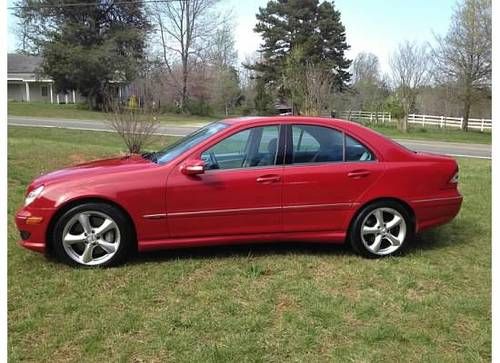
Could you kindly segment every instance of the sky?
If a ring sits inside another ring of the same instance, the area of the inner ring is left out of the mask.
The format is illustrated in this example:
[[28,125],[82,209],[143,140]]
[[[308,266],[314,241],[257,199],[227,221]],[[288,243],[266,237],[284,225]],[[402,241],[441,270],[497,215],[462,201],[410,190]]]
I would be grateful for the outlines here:
[[[347,42],[351,47],[346,56],[352,60],[360,52],[371,52],[379,57],[382,72],[389,72],[389,58],[399,43],[405,40],[423,42],[432,42],[435,34],[445,34],[448,27],[457,0],[335,0],[334,5],[341,13],[341,19],[346,29]],[[252,31],[256,21],[255,15],[260,7],[264,7],[268,0],[221,0],[219,8],[224,11],[230,11],[235,28],[235,41],[240,61],[244,61],[247,56],[251,56],[258,49],[261,40],[259,35]],[[8,49],[11,53],[16,50],[18,42],[15,32],[16,18],[9,13],[8,20],[9,35],[8,40]],[[8,6],[12,6],[14,0],[8,0]]]

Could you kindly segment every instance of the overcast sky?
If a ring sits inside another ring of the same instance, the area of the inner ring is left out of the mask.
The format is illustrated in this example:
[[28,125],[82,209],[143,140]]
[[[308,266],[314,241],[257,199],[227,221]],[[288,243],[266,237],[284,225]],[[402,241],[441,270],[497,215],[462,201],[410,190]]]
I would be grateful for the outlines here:
[[[333,2],[341,14],[341,20],[346,28],[347,41],[351,48],[347,55],[352,59],[360,52],[372,52],[379,57],[383,71],[389,71],[388,62],[389,57],[399,42],[405,40],[426,42],[433,40],[433,33],[444,34],[447,30],[456,0],[337,0]],[[241,61],[247,56],[251,55],[259,48],[260,36],[252,31],[256,21],[255,15],[258,11],[258,7],[264,7],[268,0],[222,0],[219,7],[224,10],[231,11],[235,28],[235,37],[237,50]],[[18,42],[15,32],[15,26],[16,18],[9,14],[8,19],[9,32],[8,45],[9,52],[13,52],[17,48]],[[8,0],[8,5],[12,6],[14,0]]]

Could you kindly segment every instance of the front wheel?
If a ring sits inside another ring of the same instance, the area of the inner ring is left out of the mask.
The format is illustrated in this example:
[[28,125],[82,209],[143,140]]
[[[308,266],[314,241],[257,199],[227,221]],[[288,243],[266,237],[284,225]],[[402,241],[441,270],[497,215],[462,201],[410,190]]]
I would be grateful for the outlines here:
[[402,253],[409,243],[413,236],[414,227],[410,216],[406,209],[398,203],[393,201],[379,201],[366,206],[357,216],[352,224],[349,236],[351,245],[356,252],[366,257],[380,257]]
[[53,237],[53,245],[56,256],[64,262],[71,265],[94,266],[110,266],[122,262],[129,252],[132,241],[133,233],[126,217],[120,210],[110,205],[102,203],[84,203],[65,212],[58,220],[55,225]]

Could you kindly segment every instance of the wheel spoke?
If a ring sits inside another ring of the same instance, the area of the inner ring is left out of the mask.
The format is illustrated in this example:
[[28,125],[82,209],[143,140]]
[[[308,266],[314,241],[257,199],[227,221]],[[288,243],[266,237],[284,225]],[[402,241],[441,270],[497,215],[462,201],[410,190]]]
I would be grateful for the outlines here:
[[399,216],[395,215],[394,215],[393,219],[389,222],[388,222],[386,226],[387,230],[390,230],[397,226],[401,224],[401,220],[402,220]]
[[389,232],[386,236],[386,239],[390,242],[392,246],[399,246],[401,244],[398,238],[393,235],[390,233]]
[[91,244],[87,244],[83,253],[81,256],[81,261],[84,263],[89,263],[93,258],[93,254],[94,246]]
[[116,245],[113,243],[108,242],[101,240],[98,243],[98,244],[107,254],[114,253],[116,250]]
[[85,242],[86,237],[85,236],[83,233],[79,235],[75,235],[68,233],[67,233],[63,240],[64,243],[68,245],[71,245],[77,243],[81,243]]
[[375,238],[374,243],[369,247],[371,248],[374,253],[375,251],[375,253],[379,251],[382,240],[382,239],[381,235],[377,235]]
[[92,227],[90,223],[89,216],[89,215],[85,213],[81,213],[78,215],[78,219],[85,233],[90,234],[92,230]]
[[364,235],[369,234],[374,234],[378,233],[379,229],[377,226],[365,226],[367,225],[363,226],[363,230],[362,230]]
[[374,214],[377,220],[378,226],[381,227],[384,225],[383,214],[382,210],[378,209],[376,209]]
[[96,236],[102,236],[108,231],[114,228],[116,228],[116,224],[110,219],[105,219],[102,224],[98,227],[94,229]]

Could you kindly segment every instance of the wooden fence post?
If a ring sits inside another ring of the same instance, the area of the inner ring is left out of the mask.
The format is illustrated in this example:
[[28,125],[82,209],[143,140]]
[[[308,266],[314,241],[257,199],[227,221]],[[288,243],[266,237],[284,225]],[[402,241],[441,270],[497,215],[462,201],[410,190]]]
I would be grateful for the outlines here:
[[385,124],[385,112],[382,112],[382,124]]
[[373,114],[371,111],[370,113],[370,125],[372,122],[373,118]]
[[481,132],[485,131],[484,130],[484,119],[481,119]]
[[444,127],[443,126],[443,121],[444,117],[442,115],[440,118],[440,128]]
[[463,117],[461,117],[460,128],[461,129],[463,129],[463,121],[464,121]]
[[425,127],[425,115],[423,115],[422,122],[422,126]]

